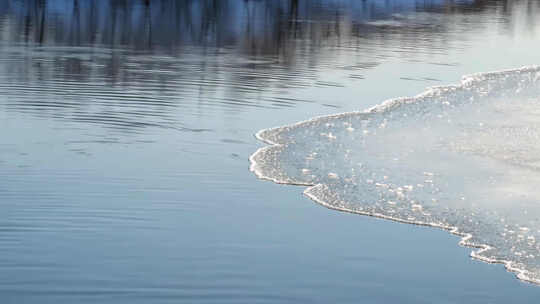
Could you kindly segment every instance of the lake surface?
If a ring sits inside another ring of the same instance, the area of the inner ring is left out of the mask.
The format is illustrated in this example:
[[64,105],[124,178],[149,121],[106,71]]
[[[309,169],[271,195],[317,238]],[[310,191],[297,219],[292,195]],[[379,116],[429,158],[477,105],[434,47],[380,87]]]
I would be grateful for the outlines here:
[[466,74],[540,64],[540,3],[536,1],[329,1],[129,1],[8,0],[0,2],[0,245],[0,302],[5,303],[408,303],[530,303],[540,296],[540,287],[519,281],[502,266],[470,260],[471,249],[457,246],[460,238],[436,229],[396,223],[327,209],[302,196],[303,189],[259,180],[249,169],[249,156],[264,145],[253,136],[258,130],[290,124],[317,116],[367,109],[393,97],[417,95],[430,86],[457,83]]

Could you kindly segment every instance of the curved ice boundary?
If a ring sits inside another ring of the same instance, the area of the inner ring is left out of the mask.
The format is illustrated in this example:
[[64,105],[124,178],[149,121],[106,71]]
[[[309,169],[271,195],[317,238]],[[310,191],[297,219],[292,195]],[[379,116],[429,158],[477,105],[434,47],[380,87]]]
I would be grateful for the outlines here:
[[287,126],[262,130],[256,134],[257,138],[269,144],[255,152],[250,158],[251,170],[260,178],[280,183],[309,186],[303,193],[316,202],[331,209],[388,219],[406,223],[438,227],[462,237],[460,245],[474,247],[471,257],[487,262],[503,264],[523,281],[540,284],[540,65],[517,69],[464,76],[460,84],[430,88],[423,93],[414,97],[392,99],[365,111],[347,113],[315,118]]

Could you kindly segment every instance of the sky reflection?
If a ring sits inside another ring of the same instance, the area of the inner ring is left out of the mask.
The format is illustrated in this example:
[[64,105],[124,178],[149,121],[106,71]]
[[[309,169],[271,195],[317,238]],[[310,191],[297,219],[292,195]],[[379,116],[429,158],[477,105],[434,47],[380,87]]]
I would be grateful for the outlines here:
[[[298,89],[325,90],[351,96],[347,88],[357,86],[373,68],[390,59],[397,58],[405,62],[417,62],[450,67],[460,65],[449,57],[442,60],[436,57],[469,48],[482,34],[496,32],[511,37],[535,30],[540,4],[536,1],[356,1],[352,0],[334,1],[205,1],[139,0],[110,1],[46,0],[20,1],[3,1],[0,7],[0,92],[4,97],[3,105],[10,110],[36,113],[128,130],[150,127],[160,127],[187,130],[202,130],[197,127],[187,127],[172,114],[171,107],[199,113],[217,108],[232,111],[253,108],[289,108],[303,103],[320,102],[308,94],[298,94]],[[439,75],[412,76],[399,74],[400,80],[425,82],[426,86],[441,82]],[[330,99],[322,104],[332,107],[341,107]]]

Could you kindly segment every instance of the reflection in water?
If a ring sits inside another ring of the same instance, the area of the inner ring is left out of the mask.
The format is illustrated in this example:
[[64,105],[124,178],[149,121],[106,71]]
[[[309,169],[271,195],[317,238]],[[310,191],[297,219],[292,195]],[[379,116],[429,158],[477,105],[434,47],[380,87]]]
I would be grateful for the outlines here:
[[[429,38],[428,33],[444,33],[453,26],[445,16],[454,15],[494,15],[500,18],[499,23],[511,26],[516,9],[525,9],[527,22],[533,24],[536,19],[536,10],[540,4],[536,1],[480,1],[466,0],[449,2],[441,0],[343,1],[301,1],[297,0],[281,1],[247,1],[215,0],[185,1],[163,0],[132,0],[100,2],[93,0],[88,1],[68,0],[41,0],[23,1],[5,0],[1,8],[3,40],[13,43],[32,42],[46,45],[79,46],[92,46],[157,52],[177,55],[182,52],[182,47],[193,46],[220,48],[234,47],[246,55],[274,55],[285,61],[293,59],[295,48],[302,48],[308,52],[317,49],[326,41],[338,42],[342,39],[378,38],[384,41],[386,36],[405,35],[399,39],[406,43],[413,41],[420,44],[431,42],[421,38]],[[431,13],[430,18],[409,20],[406,15],[411,12]]]
[[[353,219],[297,203],[298,196],[255,179],[247,172],[247,158],[256,148],[254,131],[319,115],[368,107],[388,97],[421,92],[425,86],[452,82],[463,74],[532,64],[539,59],[534,52],[539,45],[533,36],[538,30],[539,1],[359,0],[185,0],[0,0],[0,303],[158,303],[207,302],[230,303],[394,303],[440,302],[469,303],[472,295],[482,303],[530,302],[540,289],[528,292],[497,269],[464,263],[453,242],[434,234],[432,241],[449,246],[435,246],[442,259],[425,259],[432,248],[410,246],[423,232],[410,236],[398,227]],[[450,287],[441,283],[439,260],[452,269],[444,276]],[[392,248],[400,248],[398,256],[389,254]]]
[[[8,109],[54,116],[126,129],[154,126],[190,130],[170,116],[170,107],[178,106],[190,109],[195,105],[208,111],[219,107],[228,111],[248,107],[289,107],[304,101],[286,95],[289,88],[342,87],[348,83],[322,79],[322,71],[332,69],[347,71],[351,82],[364,79],[364,72],[390,57],[406,57],[410,60],[426,61],[431,55],[465,47],[471,26],[481,27],[495,16],[500,28],[511,29],[518,15],[529,23],[535,22],[540,3],[536,1],[360,1],[205,1],[141,0],[111,1],[45,0],[21,1],[3,1],[0,7],[0,64],[2,68],[0,91],[6,100],[2,103]],[[438,80],[427,77],[421,81]]]

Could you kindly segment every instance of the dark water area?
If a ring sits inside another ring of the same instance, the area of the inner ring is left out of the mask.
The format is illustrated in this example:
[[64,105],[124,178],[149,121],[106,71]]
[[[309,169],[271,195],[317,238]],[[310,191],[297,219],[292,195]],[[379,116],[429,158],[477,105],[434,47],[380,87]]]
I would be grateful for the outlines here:
[[465,74],[540,64],[540,1],[457,1],[373,0],[267,1],[3,0],[0,5],[0,303],[335,303],[532,303],[540,294],[540,288],[520,282],[500,266],[469,260],[469,249],[457,247],[458,239],[443,232],[342,213],[322,208],[300,195],[302,190],[261,181],[250,174],[248,157],[261,145],[252,135],[260,129],[287,124],[317,116],[368,108],[388,98],[419,94],[425,87],[457,82]]

